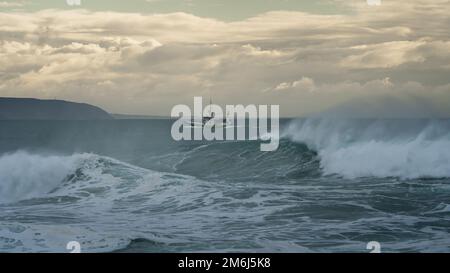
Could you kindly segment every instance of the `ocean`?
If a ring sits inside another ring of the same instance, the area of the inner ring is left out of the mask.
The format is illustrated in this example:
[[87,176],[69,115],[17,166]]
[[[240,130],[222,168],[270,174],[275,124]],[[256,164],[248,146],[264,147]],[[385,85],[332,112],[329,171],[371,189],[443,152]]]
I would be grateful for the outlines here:
[[170,134],[172,120],[34,121],[0,121],[0,252],[67,252],[67,243],[74,240],[80,243],[82,252],[370,252],[366,247],[370,241],[379,242],[382,252],[450,252],[450,120],[412,119],[311,119],[282,119],[279,150],[272,152],[261,152],[259,141],[173,141]]

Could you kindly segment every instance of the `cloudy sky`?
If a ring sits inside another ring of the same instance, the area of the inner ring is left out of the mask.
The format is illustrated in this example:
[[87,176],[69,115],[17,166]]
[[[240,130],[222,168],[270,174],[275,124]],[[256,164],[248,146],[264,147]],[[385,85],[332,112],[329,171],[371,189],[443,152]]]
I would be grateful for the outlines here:
[[192,104],[194,96],[213,97],[216,104],[279,104],[282,116],[303,116],[321,112],[335,113],[348,111],[357,116],[374,115],[399,117],[428,116],[450,117],[450,1],[436,0],[382,0],[381,5],[368,5],[366,0],[180,0],[81,0],[81,6],[67,5],[66,0],[14,1],[0,1],[0,96],[16,97],[54,98],[95,104],[112,113],[168,115],[174,104]]

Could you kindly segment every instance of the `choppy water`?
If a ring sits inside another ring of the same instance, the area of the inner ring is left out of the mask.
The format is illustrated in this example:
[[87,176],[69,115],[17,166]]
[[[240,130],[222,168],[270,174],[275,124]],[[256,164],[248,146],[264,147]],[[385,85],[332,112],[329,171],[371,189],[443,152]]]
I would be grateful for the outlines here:
[[450,252],[450,122],[446,120],[329,120],[283,120],[280,148],[275,152],[259,152],[259,142],[173,142],[170,136],[171,120],[61,121],[0,121],[0,252],[66,252],[67,241],[80,241],[84,252],[107,252],[111,251],[152,252],[244,251],[257,252],[367,252],[366,245],[368,241],[379,241],[383,251],[404,252]]

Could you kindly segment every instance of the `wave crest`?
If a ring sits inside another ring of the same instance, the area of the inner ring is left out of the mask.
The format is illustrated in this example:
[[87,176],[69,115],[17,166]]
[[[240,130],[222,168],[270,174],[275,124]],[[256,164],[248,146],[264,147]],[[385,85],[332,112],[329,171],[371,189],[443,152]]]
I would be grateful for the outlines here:
[[426,178],[437,178],[450,177],[450,125],[448,121],[440,120],[344,120],[322,119],[294,120],[283,133],[283,136],[295,141],[304,143],[310,148],[317,151],[320,158],[321,169],[325,175],[337,174],[347,178],[370,177],[397,177],[405,179]]
[[71,156],[43,155],[32,154],[22,151],[11,153],[0,156],[0,203],[8,203],[41,196],[46,194],[60,184],[68,174],[74,172],[80,161],[88,155],[86,154],[79,154]]

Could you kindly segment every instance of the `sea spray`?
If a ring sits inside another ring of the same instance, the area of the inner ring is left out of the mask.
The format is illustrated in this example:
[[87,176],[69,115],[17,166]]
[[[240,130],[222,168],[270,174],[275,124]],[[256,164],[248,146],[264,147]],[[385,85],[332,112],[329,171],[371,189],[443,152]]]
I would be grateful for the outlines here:
[[317,151],[320,158],[321,167],[324,174],[337,174],[347,178],[368,177],[397,177],[406,179],[419,178],[435,178],[450,177],[450,125],[448,121],[438,120],[351,120],[326,119],[293,120],[283,133],[283,137],[288,138],[294,141],[304,143],[310,148]]
[[67,175],[75,170],[77,163],[82,156],[62,156],[52,155],[48,156],[28,153],[23,151],[19,151],[14,153],[3,154],[0,158],[0,203],[12,202],[29,198],[36,197],[46,194],[58,185]]

